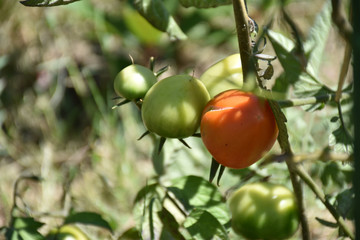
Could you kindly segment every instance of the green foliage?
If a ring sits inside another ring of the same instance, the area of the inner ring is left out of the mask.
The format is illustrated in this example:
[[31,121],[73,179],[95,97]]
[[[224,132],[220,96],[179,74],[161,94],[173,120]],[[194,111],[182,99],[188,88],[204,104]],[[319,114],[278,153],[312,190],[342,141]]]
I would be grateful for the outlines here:
[[65,5],[81,0],[23,0],[25,1],[20,1],[23,5],[31,7],[45,7],[56,6]]
[[211,184],[206,180],[196,176],[186,176],[172,180],[170,184],[162,185],[158,182],[146,186],[140,190],[135,200],[134,212],[136,220],[143,238],[160,235],[169,234],[178,239],[206,239],[210,236],[215,236],[221,239],[228,239],[225,228],[230,219],[227,207],[221,194],[215,186]]
[[91,225],[99,227],[101,227],[110,231],[112,231],[112,229],[108,222],[105,220],[103,218],[100,214],[92,212],[74,212],[65,218],[64,223],[65,224],[70,224],[77,223]]
[[166,8],[162,0],[136,0],[134,4],[136,8],[142,16],[148,20],[153,26],[162,31],[168,33],[170,37],[175,39],[182,40],[186,39],[186,35],[182,31],[169,12]]
[[27,217],[15,217],[17,218],[13,218],[11,225],[6,231],[5,235],[6,239],[13,240],[20,240],[24,239],[33,240],[41,240],[45,238],[38,232],[38,229],[44,225],[44,223],[39,222],[34,219],[35,218]]

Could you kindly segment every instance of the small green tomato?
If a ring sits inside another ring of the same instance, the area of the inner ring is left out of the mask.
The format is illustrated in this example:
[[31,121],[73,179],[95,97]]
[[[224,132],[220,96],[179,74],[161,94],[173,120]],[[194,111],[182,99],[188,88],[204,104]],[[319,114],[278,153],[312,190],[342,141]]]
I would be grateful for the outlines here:
[[133,100],[143,98],[148,90],[149,90],[151,86],[157,82],[157,80],[153,72],[149,69],[140,65],[133,64],[128,66],[119,72],[115,79],[114,84],[114,89],[116,93],[120,96],[125,98],[129,100]]
[[148,92],[143,100],[142,109],[142,116],[144,124],[148,130],[166,138],[184,138],[193,135],[200,125],[201,115],[204,107],[210,99],[209,93],[204,85],[200,80],[188,75],[176,75],[164,79],[156,83]]
[[232,214],[232,229],[238,234],[243,236],[248,239],[284,239],[288,238],[294,234],[298,228],[299,222],[299,215],[295,197],[293,193],[287,188],[281,185],[265,182],[253,183],[244,185],[231,195],[229,201],[229,207]]
[[200,79],[204,84],[208,90],[211,97],[212,98],[218,94],[226,90],[233,89],[240,89],[243,85],[242,64],[241,66],[240,54],[233,54],[219,61],[207,69],[202,75]]

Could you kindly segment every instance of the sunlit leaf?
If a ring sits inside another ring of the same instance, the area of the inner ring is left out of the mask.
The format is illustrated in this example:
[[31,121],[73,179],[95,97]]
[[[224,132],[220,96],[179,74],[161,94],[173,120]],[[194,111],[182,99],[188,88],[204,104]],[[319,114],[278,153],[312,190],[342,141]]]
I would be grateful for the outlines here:
[[152,184],[144,187],[139,191],[135,199],[135,204],[133,208],[134,219],[136,223],[136,226],[141,235],[143,239],[151,239],[155,234],[155,238],[160,233],[162,228],[162,224],[157,213],[161,211],[162,207],[161,200],[164,198],[165,194],[162,190],[160,184]]
[[161,0],[135,0],[135,7],[144,18],[156,28],[163,32],[167,32],[171,38],[181,40],[186,39],[186,35],[182,31],[174,19],[170,14]]
[[183,205],[188,211],[195,208],[199,209],[201,208],[205,209],[210,213],[214,215],[222,224],[226,224],[230,218],[227,207],[221,194],[215,186],[208,181],[200,177],[194,176],[187,176],[173,180],[173,184],[166,188],[171,192],[175,195],[175,196]]

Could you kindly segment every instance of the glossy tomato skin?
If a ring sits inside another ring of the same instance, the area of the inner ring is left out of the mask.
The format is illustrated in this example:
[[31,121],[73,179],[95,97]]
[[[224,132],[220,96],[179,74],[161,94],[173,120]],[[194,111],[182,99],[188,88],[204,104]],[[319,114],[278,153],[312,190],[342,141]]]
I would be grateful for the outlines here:
[[271,149],[277,138],[278,130],[274,116],[268,101],[262,99],[251,93],[243,92],[239,90],[229,90],[215,96],[206,106],[203,112],[200,129],[203,142],[216,161],[225,166],[230,168],[239,169],[248,167],[260,159],[266,153]]
[[232,227],[234,232],[247,238],[248,239],[285,239],[290,237],[297,231],[299,224],[299,213],[294,194],[289,189],[282,185],[265,182],[255,183],[247,184],[241,187],[230,196],[229,201],[229,207],[232,214]]
[[54,229],[46,236],[46,240],[90,240],[88,237],[81,229],[74,225],[64,225],[59,228],[55,229]]
[[149,69],[143,66],[135,64],[133,64],[126,67],[119,72],[114,81],[114,90],[118,95],[127,99],[132,100],[143,98],[148,90],[152,87],[151,86],[157,82],[157,80],[153,72]]
[[166,138],[185,138],[193,135],[200,125],[202,111],[210,98],[208,91],[201,81],[189,75],[176,75],[164,79],[155,84],[148,92],[144,98],[141,110],[143,122],[148,130]]
[[211,66],[201,75],[200,79],[204,84],[209,92],[211,98],[222,92],[231,89],[239,89],[243,86],[243,82],[242,67],[239,53],[238,53],[226,57],[226,58],[222,59]]

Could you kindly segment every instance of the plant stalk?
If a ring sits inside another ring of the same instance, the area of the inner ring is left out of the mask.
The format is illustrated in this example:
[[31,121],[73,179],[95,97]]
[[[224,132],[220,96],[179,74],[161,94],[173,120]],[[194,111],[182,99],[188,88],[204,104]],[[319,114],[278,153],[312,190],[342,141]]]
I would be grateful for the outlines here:
[[248,21],[249,19],[244,0],[233,0],[233,6],[236,26],[239,49],[243,72],[243,79],[245,83],[250,72],[254,72],[255,68],[251,61],[252,57],[251,38],[250,40]]

